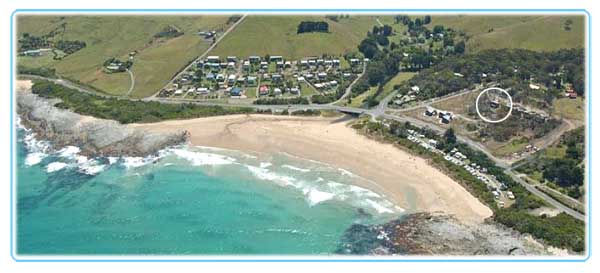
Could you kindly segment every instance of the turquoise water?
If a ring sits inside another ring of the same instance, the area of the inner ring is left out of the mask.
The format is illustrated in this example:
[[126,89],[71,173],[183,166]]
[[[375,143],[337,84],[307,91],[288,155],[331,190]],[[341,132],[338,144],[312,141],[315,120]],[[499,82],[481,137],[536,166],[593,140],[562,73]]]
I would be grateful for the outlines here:
[[177,147],[161,151],[160,156],[145,158],[84,158],[75,146],[56,151],[47,143],[35,139],[31,133],[21,128],[17,133],[17,252],[22,255],[35,254],[325,254],[334,252],[339,247],[342,234],[351,224],[379,222],[398,216],[402,210],[387,202],[384,197],[349,183],[361,179],[347,171],[323,164],[282,154],[253,156],[234,151],[197,147]]

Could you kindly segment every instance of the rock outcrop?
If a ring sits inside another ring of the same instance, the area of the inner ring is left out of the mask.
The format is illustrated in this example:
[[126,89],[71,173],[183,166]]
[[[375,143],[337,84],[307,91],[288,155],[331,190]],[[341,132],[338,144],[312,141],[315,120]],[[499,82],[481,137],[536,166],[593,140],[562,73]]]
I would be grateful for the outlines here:
[[399,219],[379,225],[368,225],[354,224],[344,234],[341,247],[336,252],[342,254],[383,255],[483,255],[549,255],[543,245],[535,241],[529,235],[524,235],[495,223],[471,224],[465,224],[450,216],[436,213],[416,213],[404,216]]
[[38,96],[27,91],[19,91],[17,97],[17,111],[24,126],[33,129],[38,137],[50,140],[55,148],[59,148],[69,145],[80,147],[82,155],[101,156],[144,156],[156,153],[160,149],[185,142],[188,136],[187,131],[181,131],[170,133],[153,133],[121,124],[117,121],[100,119],[81,115],[54,106],[61,101],[56,99],[49,100]]

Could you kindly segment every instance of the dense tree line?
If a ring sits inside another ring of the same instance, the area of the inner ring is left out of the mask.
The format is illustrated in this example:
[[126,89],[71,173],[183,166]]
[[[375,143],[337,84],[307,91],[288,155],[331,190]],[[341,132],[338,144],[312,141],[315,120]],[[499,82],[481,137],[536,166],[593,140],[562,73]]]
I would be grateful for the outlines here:
[[84,115],[88,115],[104,119],[112,119],[124,124],[131,123],[155,122],[163,120],[192,118],[232,114],[251,113],[255,111],[251,108],[243,107],[203,106],[191,104],[162,104],[158,102],[134,101],[124,99],[110,98],[105,98],[95,95],[85,93],[46,81],[35,81],[32,87],[32,92],[42,97],[49,98],[56,98],[62,101],[55,106],[62,108]]
[[18,66],[17,69],[17,74],[35,75],[44,77],[49,78],[55,78],[56,76],[56,70],[53,68],[40,67],[36,68],[25,67],[23,66]]
[[177,27],[169,25],[159,32],[154,35],[154,38],[173,38],[178,37],[184,34],[184,32],[179,30]]
[[329,32],[328,26],[329,27],[328,23],[323,21],[303,21],[298,25],[297,30],[297,34],[315,32]]
[[261,105],[272,105],[291,104],[309,104],[308,98],[304,97],[294,97],[290,98],[280,97],[276,97],[274,98],[260,98],[254,101],[254,104]]
[[554,148],[566,148],[564,156],[558,158],[547,156],[543,151],[533,160],[517,169],[521,172],[530,174],[536,172],[540,172],[544,180],[552,182],[552,184],[564,189],[569,196],[578,199],[583,193],[580,188],[584,183],[585,179],[584,168],[582,161],[585,157],[585,127],[581,127],[567,132],[561,137],[560,143]]
[[[406,83],[403,88],[406,92],[410,86],[418,85],[422,91],[417,95],[422,99],[426,99],[445,95],[486,82],[497,82],[504,88],[515,87],[513,92],[516,96],[522,91],[528,91],[530,81],[544,85],[551,94],[560,94],[555,91],[563,87],[563,83],[572,83],[576,92],[580,95],[584,94],[585,87],[584,54],[583,49],[565,49],[553,52],[538,52],[522,49],[498,49],[494,50],[486,50],[478,53],[461,56],[453,56],[446,58],[431,68],[425,69]],[[520,100],[519,95],[512,99]],[[463,75],[458,77],[456,73]]]
[[51,47],[51,45],[50,41],[48,41],[47,37],[40,37],[32,35],[28,33],[24,33],[18,40],[19,51],[25,51],[38,49],[43,48],[47,48]]
[[86,47],[86,43],[83,41],[76,40],[72,41],[66,40],[58,40],[60,41],[56,42],[54,46],[58,49],[62,51],[66,54],[68,55],[73,53],[85,47]]
[[26,51],[39,49],[46,48],[54,48],[63,51],[67,55],[74,53],[86,47],[86,43],[84,41],[76,40],[64,40],[62,39],[55,42],[53,38],[55,34],[53,33],[41,36],[35,36],[28,33],[24,33],[18,40],[19,51]]

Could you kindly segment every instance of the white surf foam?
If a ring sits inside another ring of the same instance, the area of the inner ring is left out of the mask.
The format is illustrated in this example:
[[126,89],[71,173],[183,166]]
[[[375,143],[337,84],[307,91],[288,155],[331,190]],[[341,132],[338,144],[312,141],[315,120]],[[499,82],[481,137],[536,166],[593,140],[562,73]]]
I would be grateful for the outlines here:
[[261,162],[260,164],[260,168],[267,168],[271,166],[272,166],[272,164],[268,162]]
[[269,171],[268,169],[262,168],[257,167],[249,165],[246,165],[247,169],[257,178],[263,180],[271,181],[284,186],[292,186],[296,187],[297,186],[293,183],[297,180],[296,179],[292,177],[283,175],[280,175],[274,172]]
[[106,167],[107,166],[100,163],[96,160],[95,159],[91,159],[81,163],[78,167],[78,170],[83,173],[90,175],[95,175],[103,171]]
[[38,164],[48,155],[42,152],[33,152],[28,154],[27,155],[24,162],[26,166],[32,166]]
[[370,199],[366,199],[365,202],[367,203],[374,209],[379,213],[394,213],[394,211],[392,208],[396,208],[394,207],[390,208],[390,207],[384,205],[380,202],[377,202]]
[[36,139],[35,134],[30,130],[26,130],[26,133],[23,139],[23,141],[28,152],[24,162],[26,166],[32,166],[38,164],[45,158],[48,156],[48,152],[50,149],[50,143],[46,141],[40,141]]
[[46,168],[47,173],[50,173],[58,171],[62,169],[63,169],[68,166],[68,164],[63,162],[53,162],[49,164],[48,164]]
[[297,167],[290,165],[284,164],[286,165],[282,165],[283,168],[285,168],[301,172],[310,172],[310,170],[309,169],[305,169]]
[[209,165],[222,165],[231,164],[235,163],[236,159],[226,156],[217,154],[200,152],[196,152],[185,149],[172,149],[173,154],[179,157],[189,161],[191,163],[196,166]]
[[307,197],[310,205],[313,206],[319,203],[329,200],[333,199],[335,197],[335,193],[320,191],[316,189],[309,189],[306,194]]
[[75,146],[67,146],[57,152],[58,153],[60,157],[68,158],[72,158],[76,156],[80,151],[80,148]]

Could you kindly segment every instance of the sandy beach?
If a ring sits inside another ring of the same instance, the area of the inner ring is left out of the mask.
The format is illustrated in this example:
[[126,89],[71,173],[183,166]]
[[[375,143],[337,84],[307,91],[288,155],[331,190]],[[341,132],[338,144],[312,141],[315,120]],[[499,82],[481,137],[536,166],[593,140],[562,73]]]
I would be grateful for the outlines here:
[[191,134],[190,140],[192,145],[232,149],[262,155],[279,152],[283,152],[299,157],[318,161],[342,168],[371,181],[358,186],[364,187],[384,195],[399,206],[410,211],[436,211],[451,214],[465,222],[480,222],[492,215],[492,211],[469,193],[457,183],[443,173],[429,165],[424,159],[413,156],[391,145],[378,142],[361,135],[348,126],[348,121],[335,122],[335,118],[274,116],[270,115],[234,115],[186,120],[168,121],[149,124],[132,124],[131,126],[148,130],[152,132],[161,132],[185,129]]

